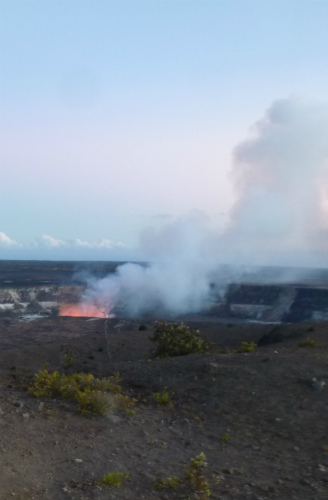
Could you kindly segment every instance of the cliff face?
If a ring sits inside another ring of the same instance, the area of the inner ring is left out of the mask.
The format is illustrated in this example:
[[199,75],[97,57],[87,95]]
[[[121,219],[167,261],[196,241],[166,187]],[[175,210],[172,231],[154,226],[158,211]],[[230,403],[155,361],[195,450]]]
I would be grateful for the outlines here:
[[[283,285],[235,284],[229,286],[224,297],[219,302],[211,304],[207,312],[218,318],[237,318],[243,320],[270,322],[288,322],[321,321],[328,320],[328,288],[305,285]],[[43,316],[56,315],[61,305],[78,303],[84,290],[84,286],[70,285],[63,285],[59,286],[46,286],[11,288],[0,288],[0,317],[21,318],[32,315]]]
[[229,315],[235,317],[268,322],[288,322],[319,321],[328,320],[328,288],[306,285],[270,285],[242,284],[240,285],[232,285],[228,288],[225,299],[226,303],[226,309]]
[[19,317],[26,315],[50,315],[57,314],[59,308],[62,304],[78,302],[81,294],[84,288],[81,286],[64,285],[62,286],[46,286],[15,288],[0,288],[0,316]]

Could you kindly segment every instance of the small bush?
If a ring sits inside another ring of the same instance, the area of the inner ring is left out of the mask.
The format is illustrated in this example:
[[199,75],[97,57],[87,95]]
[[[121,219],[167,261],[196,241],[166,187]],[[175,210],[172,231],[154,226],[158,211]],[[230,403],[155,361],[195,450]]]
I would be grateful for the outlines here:
[[120,394],[115,394],[115,401],[117,405],[120,410],[126,412],[130,415],[133,416],[136,412],[131,408],[135,405],[136,401],[135,399],[130,397],[131,396]]
[[111,472],[109,473],[104,475],[103,478],[103,484],[104,484],[115,487],[121,487],[124,481],[125,480],[130,478],[130,474],[126,473],[118,472]]
[[139,325],[139,326],[138,330],[140,331],[144,331],[148,330],[147,326],[143,324]]
[[78,402],[80,411],[85,414],[97,414],[104,415],[114,408],[115,406],[124,411],[131,411],[131,407],[135,404],[135,400],[121,393],[122,387],[117,383],[120,381],[118,373],[112,377],[100,379],[95,378],[92,374],[76,373],[70,376],[57,372],[49,373],[46,369],[34,375],[34,383],[29,387],[29,391],[36,397],[60,397],[74,400]]
[[158,392],[159,393],[154,393],[154,397],[156,401],[159,405],[169,406],[171,405],[172,407],[175,403],[172,399],[172,395],[173,397],[175,393],[173,392],[169,393],[167,387],[165,387],[163,392],[162,393]]
[[88,390],[84,392],[79,392],[76,398],[79,404],[79,411],[84,414],[88,415],[93,414],[105,415],[115,408],[116,404],[113,395],[100,391],[92,390]]
[[205,454],[202,452],[195,458],[190,460],[188,470],[183,480],[175,476],[167,478],[160,478],[155,481],[154,486],[156,490],[167,488],[176,489],[180,487],[191,488],[193,492],[193,498],[196,500],[207,500],[211,493],[209,485],[204,476],[204,470],[207,466]]
[[64,354],[64,359],[62,364],[63,368],[69,368],[73,366],[74,358],[72,354],[71,353],[68,353]]
[[173,477],[165,478],[160,478],[155,481],[154,486],[156,490],[170,488],[177,489],[181,483],[183,481],[182,480],[175,476],[171,476]]
[[160,358],[164,358],[170,356],[177,356],[200,352],[204,352],[209,348],[207,341],[200,338],[198,330],[192,329],[182,323],[181,324],[175,323],[166,323],[164,320],[159,322],[156,322],[153,336],[150,338],[159,344],[154,354]]
[[230,435],[227,433],[225,434],[220,438],[222,440],[220,441],[226,442],[230,440]]
[[256,346],[257,348],[257,344],[253,342],[250,342],[242,341],[240,345],[237,349],[232,352],[237,353],[244,353],[253,351]]
[[186,478],[189,483],[197,496],[195,497],[200,500],[204,499],[210,496],[211,493],[209,485],[204,476],[204,470],[207,466],[205,454],[202,452],[194,459],[190,459],[189,467],[186,476]]
[[315,341],[310,339],[311,338],[307,338],[306,340],[301,341],[298,345],[298,347],[304,348],[307,347],[315,347],[316,345]]
[[112,377],[94,380],[93,387],[97,390],[119,394],[121,393],[122,389],[121,385],[119,383],[121,380],[118,374],[116,374]]

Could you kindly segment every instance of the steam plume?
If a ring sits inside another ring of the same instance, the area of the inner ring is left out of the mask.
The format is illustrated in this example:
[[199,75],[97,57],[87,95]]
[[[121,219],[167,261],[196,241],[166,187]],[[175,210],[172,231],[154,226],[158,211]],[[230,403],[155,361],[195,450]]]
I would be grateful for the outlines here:
[[148,230],[141,235],[141,247],[143,254],[150,264],[146,267],[135,264],[126,264],[119,267],[116,273],[101,280],[91,280],[83,300],[124,304],[127,314],[136,315],[153,310],[174,314],[202,311],[211,298],[211,281],[223,279],[218,270],[219,263],[230,262],[237,264],[302,264],[317,263],[320,252],[328,248],[328,104],[311,104],[290,98],[274,102],[260,121],[254,126],[251,137],[237,146],[234,151],[231,178],[235,188],[237,199],[230,212],[230,222],[224,234],[219,234],[210,228],[209,220],[202,214],[196,213],[172,223],[160,231]]
[[292,253],[299,255],[300,263],[310,264],[309,253],[327,249],[328,237],[328,179],[327,175],[328,141],[328,104],[313,104],[290,98],[274,102],[260,121],[253,128],[253,136],[240,144],[234,149],[234,163],[231,175],[237,196],[237,200],[231,211],[231,224],[225,236],[225,244],[236,253],[236,249],[242,250],[238,256],[249,262],[260,261],[269,264],[275,262],[292,264],[290,257]]
[[206,217],[199,213],[194,213],[175,222],[158,231],[149,229],[141,235],[141,246],[143,255],[152,262],[147,266],[130,263],[119,266],[115,275],[110,275],[102,280],[91,280],[83,300],[89,302],[96,301],[101,304],[109,303],[123,305],[125,313],[134,316],[151,311],[175,315],[186,312],[195,312],[203,309],[211,294],[211,276],[217,264],[208,253],[206,246],[206,241],[209,231]]

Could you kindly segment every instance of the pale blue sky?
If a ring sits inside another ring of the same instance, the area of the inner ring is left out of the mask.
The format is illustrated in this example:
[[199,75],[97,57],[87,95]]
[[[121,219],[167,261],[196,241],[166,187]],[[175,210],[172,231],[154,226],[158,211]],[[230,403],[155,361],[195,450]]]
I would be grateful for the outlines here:
[[207,212],[220,226],[234,199],[229,176],[232,149],[247,137],[249,127],[261,117],[274,100],[294,96],[315,100],[327,100],[328,76],[328,0],[322,0],[111,0],[64,0],[0,0],[0,142],[0,258],[110,258],[119,256],[122,248],[117,243],[135,247],[140,230],[150,225],[156,226],[195,209]]

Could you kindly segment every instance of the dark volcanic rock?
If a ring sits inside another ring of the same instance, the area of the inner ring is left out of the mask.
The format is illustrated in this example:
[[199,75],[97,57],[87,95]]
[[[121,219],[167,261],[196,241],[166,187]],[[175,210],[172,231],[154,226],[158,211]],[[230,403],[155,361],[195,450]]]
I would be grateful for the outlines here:
[[258,342],[257,341],[258,346],[265,346],[276,343],[279,343],[289,339],[296,338],[303,336],[303,332],[299,331],[294,331],[286,330],[284,326],[278,326],[273,328],[270,332],[265,334],[260,338]]
[[43,309],[41,305],[36,301],[32,301],[34,302],[29,303],[26,308],[26,312],[30,314],[39,314]]
[[295,322],[317,320],[325,320],[328,316],[328,289],[324,288],[305,287],[303,288],[298,288],[295,299],[290,308],[289,312],[284,319],[286,322]]

